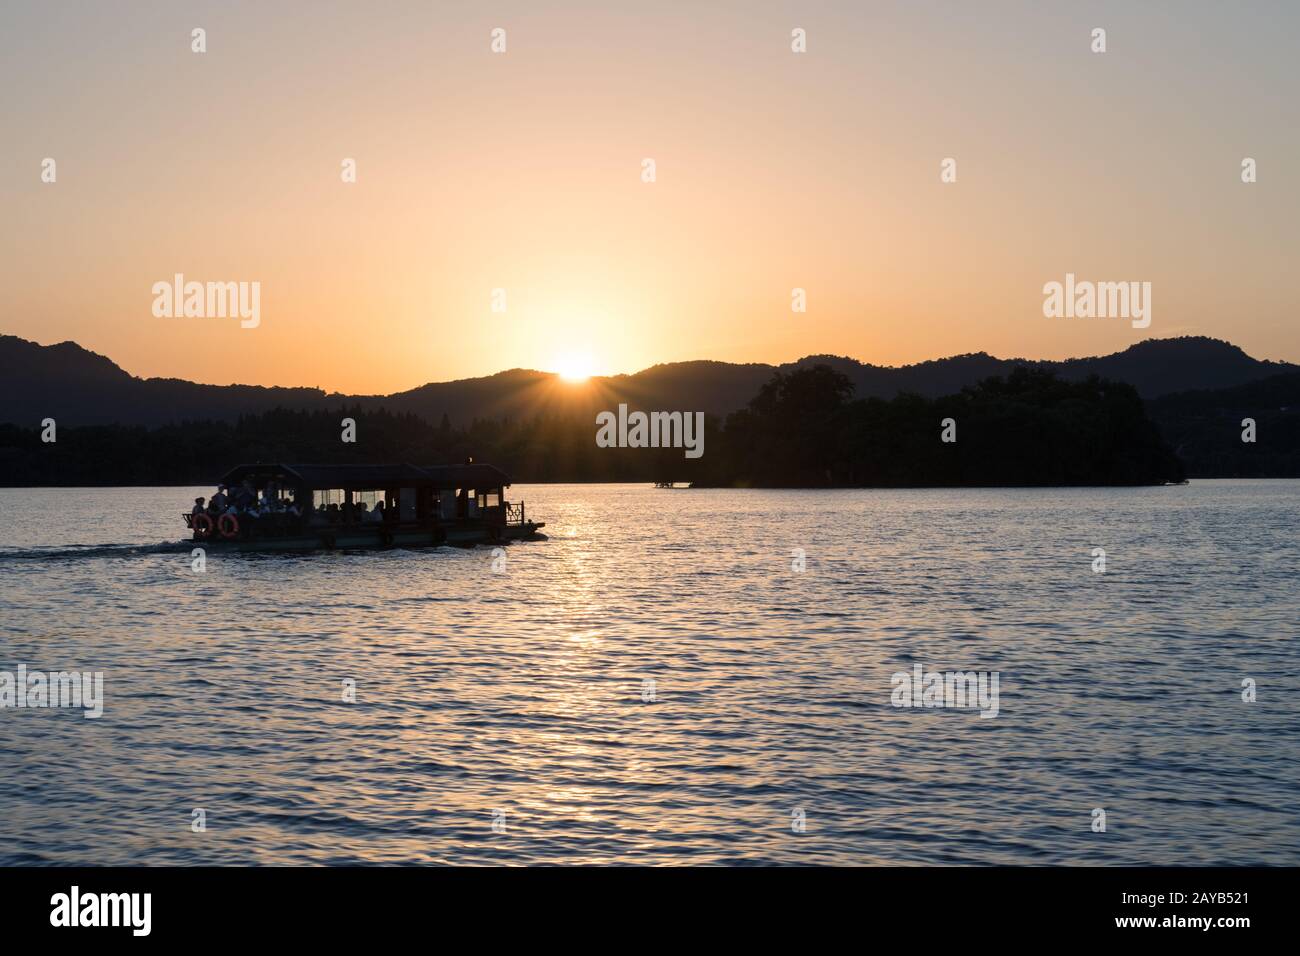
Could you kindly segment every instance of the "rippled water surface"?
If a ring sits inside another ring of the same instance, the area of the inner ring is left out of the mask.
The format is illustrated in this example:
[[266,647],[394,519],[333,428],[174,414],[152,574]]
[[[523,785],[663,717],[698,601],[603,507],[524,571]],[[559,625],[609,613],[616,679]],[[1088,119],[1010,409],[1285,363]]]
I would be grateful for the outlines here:
[[[510,497],[548,525],[549,540],[510,545],[503,573],[494,573],[490,548],[273,556],[211,554],[205,574],[192,572],[189,551],[157,546],[181,538],[178,513],[203,489],[0,490],[0,670],[102,670],[106,712],[94,721],[73,710],[0,709],[0,863],[865,863],[1300,864],[1300,587],[1300,482],[1198,482],[1186,487],[1118,490],[670,491],[638,486],[515,486]],[[891,707],[891,675],[920,663],[928,670],[998,670],[1000,713]],[[1106,548],[1107,572],[1093,573],[1093,547]],[[1106,833],[1091,832],[1094,807],[1106,810]],[[345,679],[356,680],[357,703],[342,702]],[[206,831],[191,831],[193,809],[206,811]],[[1242,701],[1244,678],[1256,681],[1258,700]],[[806,571],[792,571],[793,550],[806,552]]]

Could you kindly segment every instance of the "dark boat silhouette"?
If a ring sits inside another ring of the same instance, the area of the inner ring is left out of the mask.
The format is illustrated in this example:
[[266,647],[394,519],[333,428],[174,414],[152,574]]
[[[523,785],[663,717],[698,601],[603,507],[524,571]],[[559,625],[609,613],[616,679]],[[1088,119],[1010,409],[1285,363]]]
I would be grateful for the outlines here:
[[[458,465],[375,464],[371,465],[247,464],[234,467],[218,483],[228,490],[231,503],[243,501],[243,506],[183,515],[194,541],[223,549],[296,551],[499,543],[533,537],[545,523],[528,521],[523,503],[513,504],[504,499],[510,476],[492,465],[469,463]],[[266,510],[247,504],[250,500],[271,502]],[[282,511],[284,501],[293,507]]]

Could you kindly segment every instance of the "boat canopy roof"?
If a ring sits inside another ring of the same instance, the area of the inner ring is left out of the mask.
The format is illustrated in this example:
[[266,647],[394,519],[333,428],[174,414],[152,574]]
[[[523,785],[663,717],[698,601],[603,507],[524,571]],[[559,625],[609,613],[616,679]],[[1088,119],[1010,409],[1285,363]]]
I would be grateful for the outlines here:
[[246,479],[317,489],[340,489],[363,490],[399,487],[431,487],[438,490],[465,488],[480,490],[510,486],[510,478],[504,471],[488,464],[436,465],[421,467],[405,463],[361,465],[260,463],[235,466],[221,478],[221,483],[227,486],[238,485]]

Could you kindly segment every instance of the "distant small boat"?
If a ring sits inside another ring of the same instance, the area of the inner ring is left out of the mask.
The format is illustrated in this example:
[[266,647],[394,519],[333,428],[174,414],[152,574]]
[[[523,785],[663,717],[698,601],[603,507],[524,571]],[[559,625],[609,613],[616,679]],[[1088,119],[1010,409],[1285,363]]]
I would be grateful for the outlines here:
[[680,490],[684,490],[690,487],[689,483],[679,483],[669,481],[669,482],[654,482],[654,488],[659,489]]
[[[545,522],[528,521],[523,503],[511,504],[503,495],[511,480],[504,471],[488,464],[417,466],[406,464],[345,465],[278,464],[239,465],[225,474],[218,485],[228,490],[229,507],[183,515],[193,541],[233,550],[278,550],[293,551],[497,543],[535,537]],[[257,508],[257,501],[269,501],[269,508]]]

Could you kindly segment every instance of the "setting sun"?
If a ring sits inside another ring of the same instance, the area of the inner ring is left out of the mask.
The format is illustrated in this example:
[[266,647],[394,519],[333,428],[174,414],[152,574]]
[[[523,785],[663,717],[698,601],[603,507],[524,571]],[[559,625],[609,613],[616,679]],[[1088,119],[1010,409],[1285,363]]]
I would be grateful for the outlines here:
[[586,381],[593,373],[593,361],[590,355],[585,353],[566,353],[556,357],[554,364],[556,373],[563,379],[570,382],[579,382]]

